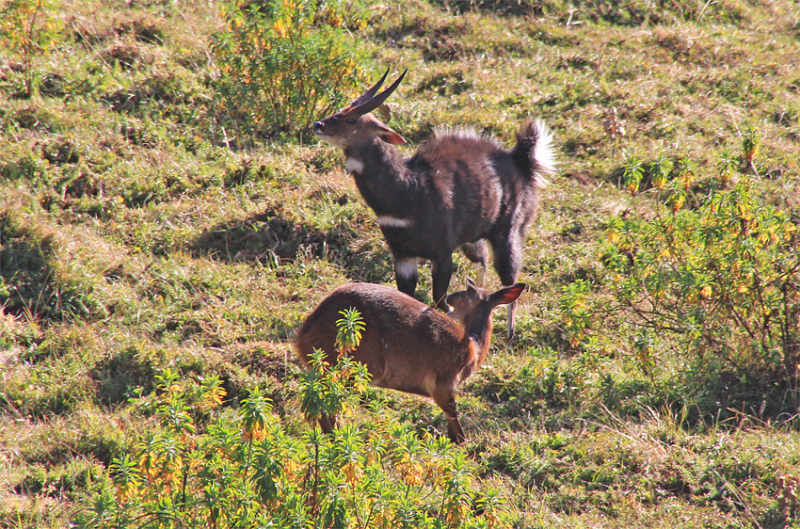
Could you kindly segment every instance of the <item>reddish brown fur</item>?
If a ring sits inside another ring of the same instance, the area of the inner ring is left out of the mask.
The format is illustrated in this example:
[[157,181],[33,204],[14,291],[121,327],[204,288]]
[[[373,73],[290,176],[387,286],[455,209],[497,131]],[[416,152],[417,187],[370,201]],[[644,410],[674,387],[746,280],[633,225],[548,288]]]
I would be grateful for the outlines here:
[[[464,441],[464,434],[457,417],[454,394],[457,385],[476,371],[486,358],[492,326],[491,313],[495,305],[514,302],[525,286],[519,284],[491,294],[471,286],[465,292],[452,295],[466,327],[461,326],[440,312],[392,288],[369,283],[353,283],[338,288],[328,295],[308,317],[299,330],[295,341],[298,356],[307,367],[313,349],[324,350],[328,362],[333,366],[339,359],[335,349],[336,321],[344,310],[351,308],[358,310],[366,326],[359,347],[349,355],[365,364],[372,377],[372,385],[430,397],[442,408],[448,419],[448,435],[456,442]],[[330,433],[336,418],[323,417],[319,422],[325,432]]]

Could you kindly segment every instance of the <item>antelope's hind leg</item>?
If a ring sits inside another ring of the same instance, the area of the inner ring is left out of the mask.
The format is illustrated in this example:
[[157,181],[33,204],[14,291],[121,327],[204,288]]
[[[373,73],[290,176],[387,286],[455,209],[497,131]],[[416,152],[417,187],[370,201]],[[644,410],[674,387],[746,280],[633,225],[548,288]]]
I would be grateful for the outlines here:
[[[507,233],[501,236],[496,235],[492,237],[491,242],[494,252],[494,265],[503,286],[509,286],[516,283],[522,263],[524,234],[518,230],[510,229]],[[511,341],[515,333],[515,323],[516,301],[507,305],[508,315],[507,341]]]
[[475,265],[477,272],[477,276],[476,285],[484,288],[486,272],[488,268],[489,252],[487,243],[485,239],[481,239],[472,243],[466,243],[461,247],[462,253]]

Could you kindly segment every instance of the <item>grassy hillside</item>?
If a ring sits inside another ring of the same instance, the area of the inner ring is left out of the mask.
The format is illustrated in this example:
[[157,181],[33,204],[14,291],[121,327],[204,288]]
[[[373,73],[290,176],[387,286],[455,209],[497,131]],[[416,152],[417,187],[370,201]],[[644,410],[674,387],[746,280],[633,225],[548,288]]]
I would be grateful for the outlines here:
[[[345,46],[360,53],[334,106],[356,95],[387,68],[410,71],[390,102],[390,125],[409,141],[408,155],[438,126],[464,126],[495,135],[509,146],[522,119],[540,116],[555,132],[560,167],[544,193],[539,217],[528,236],[522,278],[528,287],[517,307],[517,338],[506,346],[504,314],[498,315],[488,363],[459,390],[472,487],[506,502],[503,523],[516,527],[797,527],[800,462],[798,365],[800,361],[800,186],[800,10],[793,0],[656,1],[450,1],[328,2],[316,26],[335,25]],[[304,317],[335,286],[354,280],[394,285],[392,262],[375,221],[346,172],[341,154],[299,126],[265,128],[245,96],[236,108],[224,95],[238,86],[217,50],[228,12],[218,2],[55,0],[21,20],[33,21],[38,47],[12,48],[26,36],[5,23],[0,56],[0,494],[0,526],[59,527],[85,522],[100,498],[126,498],[109,466],[136,451],[146,433],[158,431],[165,369],[173,370],[200,433],[212,422],[198,395],[217,376],[225,395],[218,413],[230,417],[245,409],[255,387],[272,400],[273,414],[291,444],[313,429],[303,419],[301,370],[294,358],[290,339]],[[447,429],[438,407],[420,398],[371,389],[347,421],[369,432],[372,423],[407,423],[418,439],[439,439]],[[473,268],[459,255],[451,290],[463,284]],[[430,304],[430,273],[423,270],[417,296]],[[494,523],[474,501],[473,514],[488,528]],[[490,287],[500,286],[493,270],[487,277]]]

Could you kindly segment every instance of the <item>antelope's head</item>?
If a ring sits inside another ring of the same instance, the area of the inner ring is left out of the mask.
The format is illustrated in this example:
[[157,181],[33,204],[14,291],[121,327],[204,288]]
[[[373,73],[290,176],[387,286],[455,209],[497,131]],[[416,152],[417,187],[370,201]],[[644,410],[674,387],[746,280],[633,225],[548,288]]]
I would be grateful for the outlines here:
[[499,305],[513,303],[524,290],[525,285],[520,283],[504,288],[496,292],[492,293],[477,286],[472,279],[468,277],[466,290],[449,294],[446,298],[446,302],[450,309],[447,315],[466,329],[470,329],[475,321],[484,322],[491,330],[491,320],[489,315],[493,309]]
[[407,72],[403,72],[393,84],[381,93],[375,95],[385,80],[388,74],[388,69],[378,82],[344,109],[313,124],[314,133],[320,138],[343,150],[350,146],[369,141],[376,137],[390,144],[405,144],[405,140],[397,133],[369,113],[381,106],[385,101],[397,88]]

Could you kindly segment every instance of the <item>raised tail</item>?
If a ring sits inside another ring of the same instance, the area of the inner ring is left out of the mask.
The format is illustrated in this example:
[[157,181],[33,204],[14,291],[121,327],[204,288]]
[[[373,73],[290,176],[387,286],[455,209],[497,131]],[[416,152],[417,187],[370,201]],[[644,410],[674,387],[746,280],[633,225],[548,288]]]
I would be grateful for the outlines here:
[[553,135],[541,120],[531,120],[524,123],[517,135],[517,144],[511,152],[514,162],[523,173],[533,179],[537,185],[542,186],[546,185],[545,175],[554,173],[556,169],[555,154],[553,146]]

